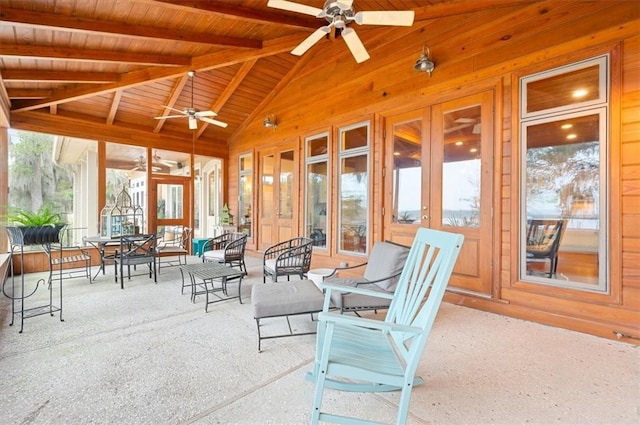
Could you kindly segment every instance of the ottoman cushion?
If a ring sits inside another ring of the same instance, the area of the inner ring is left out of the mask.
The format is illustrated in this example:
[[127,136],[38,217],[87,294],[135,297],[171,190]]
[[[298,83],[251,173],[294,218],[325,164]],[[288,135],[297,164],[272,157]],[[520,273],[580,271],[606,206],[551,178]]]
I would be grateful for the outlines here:
[[302,280],[298,281],[268,284],[257,284],[253,285],[251,295],[254,312],[254,318],[274,317],[322,311],[324,300],[324,295],[311,280]]

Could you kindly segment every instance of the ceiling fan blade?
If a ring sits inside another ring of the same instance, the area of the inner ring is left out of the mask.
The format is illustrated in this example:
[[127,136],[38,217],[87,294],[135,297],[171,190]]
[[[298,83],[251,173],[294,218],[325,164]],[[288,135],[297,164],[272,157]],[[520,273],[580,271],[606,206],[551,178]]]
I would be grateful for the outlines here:
[[177,118],[182,118],[186,116],[184,115],[170,115],[166,116],[162,116],[154,117],[156,119],[160,120],[164,119]]
[[208,118],[204,117],[200,117],[200,120],[204,122],[218,126],[224,128],[225,128],[229,125],[227,123],[213,119]]
[[399,26],[412,26],[414,19],[415,11],[361,11],[363,12],[358,12],[354,15],[354,19],[357,24],[364,25],[376,25]]
[[345,41],[348,47],[355,59],[357,63],[363,62],[369,59],[370,57],[365,47],[362,43],[356,32],[351,28],[345,28],[341,34]]
[[308,50],[316,43],[325,36],[330,33],[330,26],[322,26],[315,31],[296,47],[291,53],[298,56],[302,55]]
[[195,117],[191,116],[189,116],[188,124],[188,128],[191,130],[194,130],[198,128],[197,125],[197,120]]
[[196,112],[195,115],[197,117],[212,117],[217,116],[217,113],[213,111],[207,110],[209,111],[204,111]]
[[353,0],[338,0],[337,5],[341,10],[346,10],[351,9],[351,8],[353,4]]
[[309,15],[316,17],[321,17],[324,15],[324,11],[318,8],[297,3],[285,0],[269,0],[267,5],[270,7],[293,12],[301,13]]

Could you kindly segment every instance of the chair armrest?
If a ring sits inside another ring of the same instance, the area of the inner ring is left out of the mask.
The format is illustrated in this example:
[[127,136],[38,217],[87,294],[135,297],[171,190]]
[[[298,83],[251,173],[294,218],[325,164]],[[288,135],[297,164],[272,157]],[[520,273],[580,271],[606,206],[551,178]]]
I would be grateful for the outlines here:
[[389,293],[369,290],[356,287],[336,285],[328,285],[324,283],[319,283],[319,287],[325,292],[325,297],[330,297],[330,291],[335,290],[344,293],[353,293],[370,296],[378,298],[393,299],[395,293]]
[[374,329],[386,332],[399,332],[415,334],[419,334],[423,332],[423,329],[415,326],[403,325],[385,321],[354,316],[346,315],[334,312],[320,312],[318,315],[318,320],[324,322],[332,322],[338,324],[344,324],[350,326],[365,327],[363,328]]
[[335,268],[331,274],[324,277],[330,277],[334,275],[338,272],[344,270],[349,270],[359,268],[367,265],[368,263],[367,262],[353,266],[343,267],[339,267]]
[[396,273],[388,276],[373,280],[368,280],[361,282],[357,282],[356,286],[368,284],[374,284],[378,282],[382,282],[391,279],[393,279],[401,275],[402,271],[403,270],[401,270]]

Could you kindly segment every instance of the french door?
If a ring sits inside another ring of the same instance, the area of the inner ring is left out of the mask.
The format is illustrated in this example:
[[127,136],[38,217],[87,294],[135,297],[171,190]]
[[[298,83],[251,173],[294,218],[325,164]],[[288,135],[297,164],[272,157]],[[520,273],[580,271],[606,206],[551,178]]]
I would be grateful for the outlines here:
[[150,196],[149,205],[151,206],[148,212],[149,224],[149,232],[161,232],[167,226],[178,226],[191,227],[192,204],[191,189],[191,181],[190,177],[173,176],[165,176],[161,177],[152,177],[150,187]]
[[464,234],[465,241],[455,267],[451,285],[463,290],[486,294],[491,292],[491,270],[493,221],[491,212],[493,201],[492,187],[493,165],[493,91],[478,94],[438,104],[413,112],[390,117],[386,121],[385,162],[387,171],[384,179],[385,193],[384,238],[410,245],[419,226]]
[[258,249],[263,250],[274,244],[298,236],[298,211],[297,207],[298,191],[298,172],[297,168],[298,154],[296,143],[291,142],[275,148],[261,151],[258,156],[259,179],[258,202],[259,206],[258,235]]

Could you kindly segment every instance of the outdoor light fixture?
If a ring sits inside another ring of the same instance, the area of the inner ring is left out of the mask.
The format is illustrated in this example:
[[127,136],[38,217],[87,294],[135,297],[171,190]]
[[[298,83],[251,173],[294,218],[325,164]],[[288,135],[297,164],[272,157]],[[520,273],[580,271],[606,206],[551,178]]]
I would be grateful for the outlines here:
[[414,66],[414,70],[421,72],[427,72],[430,76],[435,68],[435,64],[430,58],[430,51],[427,46],[423,46],[423,49],[418,60],[416,62]]
[[274,114],[271,114],[267,115],[263,122],[263,126],[266,128],[271,128],[275,130],[277,127],[277,121]]

